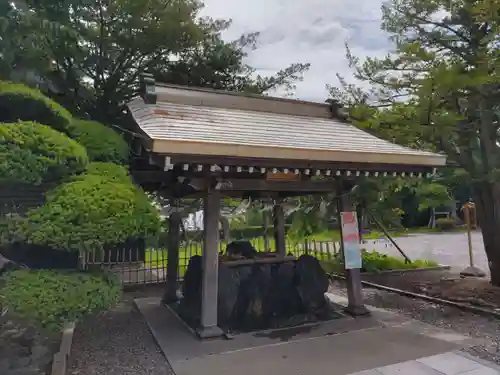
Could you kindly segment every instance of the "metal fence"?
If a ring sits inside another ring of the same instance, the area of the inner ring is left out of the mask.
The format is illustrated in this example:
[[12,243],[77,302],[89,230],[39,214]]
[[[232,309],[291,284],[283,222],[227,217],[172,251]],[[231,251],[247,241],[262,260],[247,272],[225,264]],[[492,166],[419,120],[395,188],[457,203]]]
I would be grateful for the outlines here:
[[[124,248],[116,248],[99,255],[88,253],[85,257],[84,263],[87,268],[101,268],[108,269],[117,274],[125,285],[134,285],[162,283],[166,281],[168,258],[167,248],[146,248],[138,246],[128,246]],[[320,260],[332,260],[339,251],[339,244],[332,241],[325,241],[305,240],[300,242],[292,242],[288,241],[286,245],[288,254],[298,257],[304,254],[308,254],[314,256]],[[201,241],[184,241],[180,243],[178,277],[182,279],[186,271],[190,258],[195,255],[202,255],[203,245]],[[274,251],[274,239],[261,237],[249,240],[257,251]],[[219,246],[220,253],[224,253],[227,243],[220,241]]]

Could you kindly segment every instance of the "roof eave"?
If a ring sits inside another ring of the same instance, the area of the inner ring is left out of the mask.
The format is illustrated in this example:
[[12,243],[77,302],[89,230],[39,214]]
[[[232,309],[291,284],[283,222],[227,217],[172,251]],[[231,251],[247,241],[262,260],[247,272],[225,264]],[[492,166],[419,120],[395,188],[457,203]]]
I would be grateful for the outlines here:
[[446,156],[424,152],[411,154],[340,151],[319,150],[276,147],[267,147],[251,145],[199,142],[176,140],[153,140],[151,151],[160,154],[175,154],[217,156],[222,155],[234,158],[255,158],[297,161],[355,163],[371,164],[400,165],[416,166],[434,168],[442,167],[446,165]]

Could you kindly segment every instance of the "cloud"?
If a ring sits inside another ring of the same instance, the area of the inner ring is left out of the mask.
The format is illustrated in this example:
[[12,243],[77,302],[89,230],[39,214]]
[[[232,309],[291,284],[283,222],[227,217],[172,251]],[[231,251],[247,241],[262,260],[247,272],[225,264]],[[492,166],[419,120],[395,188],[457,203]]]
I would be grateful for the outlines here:
[[249,54],[248,63],[257,69],[258,74],[272,74],[294,62],[311,63],[311,70],[305,74],[303,82],[297,84],[296,97],[306,100],[322,101],[327,97],[326,84],[337,84],[336,72],[351,81],[352,73],[345,58],[345,42],[348,42],[353,53],[359,57],[386,55],[391,47],[388,37],[380,28],[381,8],[383,0],[284,0],[205,0],[205,7],[202,14],[216,18],[233,19],[233,24],[223,37],[234,40],[243,33],[260,32],[258,49]]

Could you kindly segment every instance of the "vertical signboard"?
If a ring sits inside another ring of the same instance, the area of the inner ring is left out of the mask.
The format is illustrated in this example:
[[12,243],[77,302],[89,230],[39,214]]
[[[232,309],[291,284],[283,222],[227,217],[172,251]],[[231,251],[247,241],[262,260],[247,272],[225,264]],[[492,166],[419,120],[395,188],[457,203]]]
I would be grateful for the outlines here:
[[359,232],[356,212],[341,212],[341,228],[343,248],[345,265],[345,269],[360,269],[362,265],[361,251],[359,241]]

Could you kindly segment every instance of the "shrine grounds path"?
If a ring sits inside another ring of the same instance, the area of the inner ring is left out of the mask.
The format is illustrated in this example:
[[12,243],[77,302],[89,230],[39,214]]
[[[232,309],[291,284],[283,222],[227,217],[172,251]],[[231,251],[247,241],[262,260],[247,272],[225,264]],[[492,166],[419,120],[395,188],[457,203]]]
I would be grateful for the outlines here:
[[[443,265],[448,265],[454,268],[462,269],[469,265],[469,261],[467,233],[463,232],[455,232],[451,233],[433,233],[411,234],[406,237],[398,237],[394,239],[400,248],[412,259],[422,259],[433,260]],[[484,249],[482,235],[478,230],[472,233],[472,240],[474,263],[485,272],[489,273],[488,263]],[[385,239],[374,240],[368,239],[363,246],[367,251],[375,250],[379,252],[394,256],[400,256],[396,247],[389,241]]]

